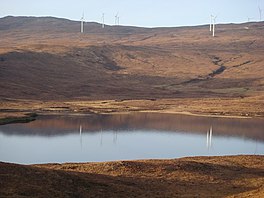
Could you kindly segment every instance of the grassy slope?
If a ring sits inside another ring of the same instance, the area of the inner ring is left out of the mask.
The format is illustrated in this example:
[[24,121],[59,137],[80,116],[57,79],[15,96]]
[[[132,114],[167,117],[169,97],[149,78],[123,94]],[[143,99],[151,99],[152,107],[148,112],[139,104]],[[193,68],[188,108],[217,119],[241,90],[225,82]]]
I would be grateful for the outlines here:
[[237,195],[240,197],[260,197],[264,195],[263,182],[264,182],[263,165],[263,156],[231,156],[227,157],[204,157],[186,158],[171,160],[122,161],[118,162],[95,163],[75,164],[52,164],[28,166],[0,163],[0,191],[1,195],[11,197],[20,197],[24,196],[37,197],[123,197],[184,197],[182,196],[192,197],[196,196],[201,197],[213,196],[214,197],[225,197]]
[[[263,23],[217,25],[217,36],[212,39],[207,26],[172,28],[157,28],[151,29],[131,27],[123,27],[107,26],[104,30],[97,23],[85,23],[86,33],[82,34],[78,33],[79,23],[63,19],[50,18],[12,17],[0,18],[0,77],[1,82],[0,89],[1,117],[16,116],[22,113],[14,114],[17,109],[27,112],[47,110],[52,106],[61,106],[61,102],[75,101],[75,103],[67,103],[69,109],[77,111],[102,113],[106,112],[124,112],[123,103],[113,106],[111,101],[106,102],[104,106],[83,101],[100,100],[127,100],[125,110],[148,109],[152,108],[169,112],[183,112],[190,111],[197,114],[244,116],[263,116],[264,79],[263,36]],[[158,100],[158,109],[150,104],[145,99]],[[143,99],[139,107],[136,99]],[[2,110],[13,110],[11,114]],[[159,100],[164,98],[177,100]]]
[[[96,99],[114,99],[127,98],[132,99],[193,97],[197,98],[212,97],[228,97],[249,96],[263,94],[264,89],[263,79],[264,71],[262,66],[264,62],[263,57],[263,36],[264,30],[261,23],[234,25],[219,25],[216,38],[210,37],[207,26],[178,28],[163,28],[151,29],[128,27],[107,27],[103,31],[98,24],[90,23],[86,25],[87,33],[82,35],[75,32],[78,28],[79,23],[61,19],[49,18],[32,18],[8,17],[0,20],[0,42],[4,44],[0,48],[0,80],[5,83],[1,84],[1,97],[43,100]],[[222,66],[226,68],[223,73],[211,76]],[[249,29],[243,29],[247,25]]]

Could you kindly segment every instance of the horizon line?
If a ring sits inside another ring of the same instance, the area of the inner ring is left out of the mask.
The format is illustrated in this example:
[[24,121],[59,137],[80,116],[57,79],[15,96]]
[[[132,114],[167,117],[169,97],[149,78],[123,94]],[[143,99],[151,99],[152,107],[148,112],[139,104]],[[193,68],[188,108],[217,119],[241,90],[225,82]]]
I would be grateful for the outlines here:
[[[116,26],[127,27],[146,28],[152,29],[159,28],[170,28],[189,27],[196,27],[210,25],[210,21],[209,23],[198,24],[188,25],[170,26],[141,26],[130,24],[125,24],[115,25],[114,23],[112,24],[104,24],[107,26]],[[40,16],[28,15],[7,15],[0,17],[0,19],[1,19],[9,17],[26,17],[31,18],[29,17],[36,18],[49,18],[62,19],[75,22],[80,22],[80,20],[71,19],[58,16],[44,15]],[[255,20],[251,20],[253,21],[237,22],[220,22],[215,24],[222,25],[231,25],[229,24],[237,25],[251,23],[259,23],[264,21]],[[86,23],[93,23],[102,24],[101,22],[95,21],[83,21]]]

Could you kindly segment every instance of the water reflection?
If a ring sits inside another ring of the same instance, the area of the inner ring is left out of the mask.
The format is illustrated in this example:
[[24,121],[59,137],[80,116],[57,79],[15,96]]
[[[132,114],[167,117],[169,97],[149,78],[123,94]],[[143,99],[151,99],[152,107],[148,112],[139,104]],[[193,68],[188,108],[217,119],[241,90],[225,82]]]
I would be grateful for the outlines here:
[[212,147],[212,134],[213,132],[212,125],[209,130],[207,132],[207,139],[206,146],[208,150]]
[[85,133],[94,133],[109,130],[117,131],[146,130],[166,131],[173,132],[181,131],[186,132],[198,133],[202,134],[212,126],[214,127],[215,135],[238,136],[249,139],[264,141],[264,119],[239,119],[217,118],[212,118],[192,116],[167,114],[151,113],[134,113],[136,114],[112,115],[105,115],[81,116],[67,117],[63,116],[59,117],[53,116],[49,116],[39,117],[37,121],[25,124],[15,124],[0,126],[1,132],[8,135],[14,134],[19,135],[59,136],[70,133],[77,128],[85,128]]
[[81,124],[79,129],[80,137],[80,143],[82,149],[82,126]]
[[104,145],[103,144],[103,136],[102,131],[101,129],[100,138],[100,146]]
[[33,122],[25,124],[13,124],[0,126],[0,161],[5,161],[21,163],[73,162],[100,161],[127,159],[164,158],[172,158],[188,156],[203,155],[252,154],[264,154],[264,123],[262,119],[241,119],[211,118],[169,114],[149,113],[134,113],[136,114],[122,115],[80,116],[68,117],[44,116]]

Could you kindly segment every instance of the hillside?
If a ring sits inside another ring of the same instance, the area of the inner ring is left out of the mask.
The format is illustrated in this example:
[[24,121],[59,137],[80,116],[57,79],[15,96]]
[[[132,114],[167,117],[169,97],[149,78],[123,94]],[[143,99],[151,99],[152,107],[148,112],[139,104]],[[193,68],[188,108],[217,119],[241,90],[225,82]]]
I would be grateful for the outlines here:
[[168,28],[146,28],[119,26],[106,26],[103,30],[100,24],[94,23],[85,23],[85,34],[79,33],[80,23],[75,21],[50,17],[10,17],[0,18],[0,78],[1,82],[0,89],[0,95],[1,101],[18,99],[44,101],[66,101],[124,99],[140,99],[211,98],[237,98],[260,97],[261,102],[264,91],[264,60],[263,56],[264,48],[264,23],[228,24],[217,25],[216,38],[211,36],[207,26]]
[[227,156],[223,157],[203,157],[187,158],[167,160],[149,160],[108,162],[100,163],[79,163],[31,165],[29,166],[5,163],[0,163],[0,192],[2,196],[9,197],[22,197],[26,196],[33,197],[208,197],[209,195],[213,197],[263,197],[264,192],[263,185],[263,156]]

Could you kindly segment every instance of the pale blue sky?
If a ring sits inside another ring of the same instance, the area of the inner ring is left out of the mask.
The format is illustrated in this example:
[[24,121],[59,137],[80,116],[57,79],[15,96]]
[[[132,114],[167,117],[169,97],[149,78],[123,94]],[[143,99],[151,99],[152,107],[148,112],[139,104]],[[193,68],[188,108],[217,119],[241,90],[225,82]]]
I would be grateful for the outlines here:
[[169,26],[184,26],[204,24],[209,23],[210,15],[211,14],[217,15],[217,22],[222,23],[239,23],[248,21],[248,17],[252,18],[251,20],[258,21],[260,17],[259,16],[258,6],[260,6],[262,10],[262,21],[264,18],[264,0],[74,0],[45,0],[41,1],[33,0],[0,0],[0,18],[8,15],[19,16],[52,16],[76,20],[80,19],[83,11],[84,11],[86,21],[93,21],[100,22],[102,13],[105,12],[105,22],[108,24],[114,24],[115,20],[114,16],[118,11],[120,16],[120,24],[125,25],[144,26],[148,27]]

